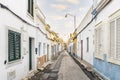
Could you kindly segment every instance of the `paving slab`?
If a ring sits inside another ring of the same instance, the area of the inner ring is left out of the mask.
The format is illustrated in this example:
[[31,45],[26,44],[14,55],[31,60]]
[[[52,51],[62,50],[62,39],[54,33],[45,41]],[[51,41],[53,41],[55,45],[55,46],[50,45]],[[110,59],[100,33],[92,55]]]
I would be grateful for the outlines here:
[[67,52],[65,52],[61,54],[64,55],[63,59],[62,59],[60,68],[58,74],[58,80],[90,80],[86,75],[81,69],[74,61]]

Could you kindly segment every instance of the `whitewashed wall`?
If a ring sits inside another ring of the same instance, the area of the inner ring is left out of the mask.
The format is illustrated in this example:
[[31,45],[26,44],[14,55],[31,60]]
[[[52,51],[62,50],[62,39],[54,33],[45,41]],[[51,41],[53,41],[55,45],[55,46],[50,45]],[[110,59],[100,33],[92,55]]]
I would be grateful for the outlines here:
[[[94,23],[92,22],[89,26],[88,24],[87,28],[86,28],[79,34],[77,38],[77,48],[78,46],[77,51],[78,49],[77,54],[80,58],[81,56],[81,40],[83,40],[83,60],[84,60],[93,65],[93,57],[94,47],[93,49],[94,45],[93,42],[94,28]],[[91,15],[92,8],[90,8],[88,12],[82,21],[77,29],[77,33],[78,33],[85,27],[86,27],[86,26],[90,21],[92,18],[92,13]],[[86,40],[87,36],[89,39],[89,50],[87,53],[87,38]]]
[[[12,80],[20,80],[24,77],[30,72],[29,69],[29,37],[33,38],[33,52],[32,56],[33,62],[32,60],[33,66],[33,70],[36,70],[37,66],[36,59],[37,55],[35,53],[35,48],[39,47],[38,46],[38,42],[41,41],[43,43],[51,44],[49,43],[51,42],[47,40],[45,36],[46,35],[44,35],[40,32],[39,32],[37,28],[31,26],[26,24],[26,23],[23,22],[8,11],[5,9],[0,8],[0,39],[1,39],[0,42],[0,73],[1,71],[0,76],[0,80],[9,80],[7,76],[7,73],[15,71],[15,73],[16,74],[12,75],[16,77]],[[12,63],[10,63],[4,64],[5,60],[9,59],[7,58],[8,54],[8,29],[11,29],[17,31],[21,33],[21,47],[22,45],[21,49],[21,53],[22,59],[16,62],[16,61]],[[20,1],[12,0],[14,1],[6,0],[0,0],[0,4],[1,3],[5,5],[14,12],[22,18],[26,20],[28,22],[35,25],[37,24],[33,22],[35,21],[28,15],[27,10],[27,0],[18,0]],[[40,24],[40,27],[42,27],[44,26]],[[41,29],[43,30],[44,33],[45,31],[45,29]],[[42,49],[44,48],[40,48]],[[44,50],[40,50],[42,51]],[[42,53],[44,52],[40,52]]]
[[[81,40],[83,40],[83,59],[89,63],[93,65],[93,55],[94,49],[93,40],[93,36],[94,32],[93,25],[89,25],[88,28],[85,29],[78,37],[78,44],[79,42],[78,47],[78,56],[82,57],[81,56]],[[87,38],[89,38],[89,50],[87,53]]]
[[[120,4],[119,6],[120,0],[115,0],[111,1],[109,5],[106,5],[108,6],[104,8],[100,13],[95,21],[95,24],[97,24],[101,22],[102,20],[104,23],[104,27],[106,27],[106,31],[104,37],[108,37],[103,39],[108,39],[106,40],[105,41],[104,43],[107,44],[103,46],[105,46],[105,50],[104,53],[108,53],[109,49],[109,40],[108,42],[109,36],[108,32],[109,30],[109,21],[110,21],[109,17],[114,13],[120,9]],[[104,14],[104,15],[103,16],[103,14]]]

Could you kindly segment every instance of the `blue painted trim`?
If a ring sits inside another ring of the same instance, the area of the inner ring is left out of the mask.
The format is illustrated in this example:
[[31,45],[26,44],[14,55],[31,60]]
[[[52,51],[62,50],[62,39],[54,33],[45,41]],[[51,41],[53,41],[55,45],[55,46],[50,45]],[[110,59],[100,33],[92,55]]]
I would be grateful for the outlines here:
[[93,68],[94,71],[106,80],[111,80],[109,78],[98,71],[97,69]]
[[120,80],[120,65],[114,64],[107,61],[107,54],[104,54],[104,60],[101,60],[94,57],[94,67],[96,71],[97,72],[105,77],[109,80]]

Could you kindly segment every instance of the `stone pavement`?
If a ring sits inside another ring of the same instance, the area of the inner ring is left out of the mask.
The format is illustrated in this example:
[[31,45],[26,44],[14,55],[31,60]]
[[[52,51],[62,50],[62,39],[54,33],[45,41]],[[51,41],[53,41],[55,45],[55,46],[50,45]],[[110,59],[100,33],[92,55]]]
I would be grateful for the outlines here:
[[61,52],[59,56],[55,62],[51,65],[49,66],[41,72],[40,70],[40,72],[38,71],[39,72],[35,74],[30,78],[25,80],[90,80],[87,76],[75,62],[71,57],[66,51],[62,51],[64,52]]
[[58,74],[58,80],[90,80],[80,68],[74,61],[66,51],[65,51],[60,55],[64,55],[64,56],[62,60],[60,68]]

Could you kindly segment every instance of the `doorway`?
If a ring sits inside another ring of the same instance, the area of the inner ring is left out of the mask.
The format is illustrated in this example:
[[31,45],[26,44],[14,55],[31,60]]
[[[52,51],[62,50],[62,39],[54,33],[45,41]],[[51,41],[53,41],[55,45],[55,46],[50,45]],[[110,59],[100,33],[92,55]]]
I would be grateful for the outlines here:
[[47,61],[49,61],[49,45],[47,45]]
[[32,58],[33,46],[33,39],[31,38],[29,38],[29,71],[32,70],[33,66],[32,65]]
[[81,60],[83,60],[83,40],[81,40]]

